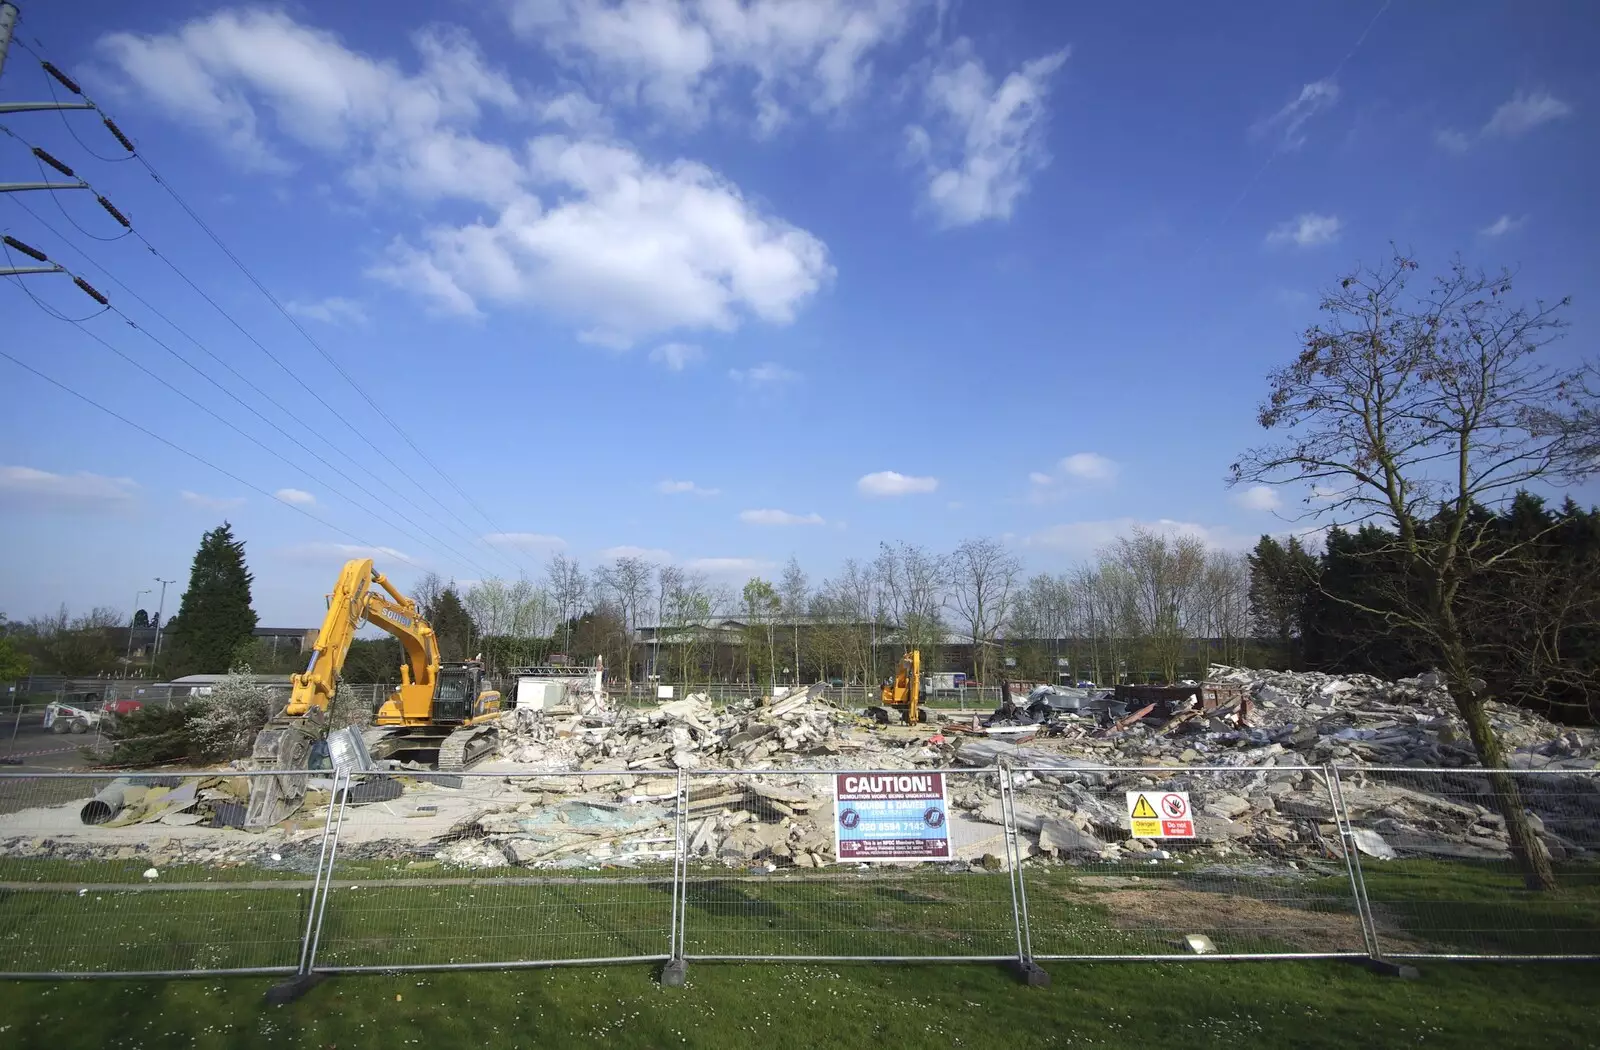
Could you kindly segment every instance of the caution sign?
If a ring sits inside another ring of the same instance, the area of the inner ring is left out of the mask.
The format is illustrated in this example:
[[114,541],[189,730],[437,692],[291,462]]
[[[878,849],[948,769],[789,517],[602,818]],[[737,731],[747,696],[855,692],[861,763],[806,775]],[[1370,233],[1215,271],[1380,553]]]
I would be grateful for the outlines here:
[[935,861],[951,859],[946,778],[940,773],[887,775],[848,773],[835,775],[835,855],[842,861]]
[[1143,791],[1126,793],[1131,835],[1136,838],[1194,838],[1195,834],[1188,792]]

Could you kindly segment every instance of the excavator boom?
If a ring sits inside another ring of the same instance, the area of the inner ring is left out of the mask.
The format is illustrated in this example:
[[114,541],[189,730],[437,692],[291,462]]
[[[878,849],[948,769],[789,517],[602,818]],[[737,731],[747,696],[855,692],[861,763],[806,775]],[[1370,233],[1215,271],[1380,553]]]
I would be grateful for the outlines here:
[[[420,712],[425,722],[431,707],[440,667],[438,647],[431,626],[419,616],[415,601],[401,594],[369,559],[354,559],[345,564],[328,599],[328,610],[305,670],[291,677],[292,694],[285,710],[257,735],[252,755],[258,770],[305,771],[313,744],[326,734],[327,718],[350,645],[364,620],[398,638],[405,658],[400,670],[401,684],[386,704]],[[274,776],[253,778],[245,825],[254,828],[271,826],[294,812],[305,795],[305,772],[280,772]]]

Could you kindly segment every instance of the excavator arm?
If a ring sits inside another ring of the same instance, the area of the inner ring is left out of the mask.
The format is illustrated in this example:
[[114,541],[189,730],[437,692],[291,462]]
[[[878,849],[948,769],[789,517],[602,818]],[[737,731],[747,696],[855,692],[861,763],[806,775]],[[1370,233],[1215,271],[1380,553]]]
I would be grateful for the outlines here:
[[[328,714],[350,646],[363,620],[398,638],[405,655],[397,697],[426,705],[430,701],[441,663],[432,627],[420,617],[414,601],[398,592],[384,575],[375,571],[371,559],[354,559],[345,564],[328,599],[328,610],[305,670],[292,676],[292,694],[284,712],[258,734],[252,754],[258,770],[305,770],[313,743],[325,735]],[[304,795],[305,773],[253,777],[245,826],[265,827],[278,822],[297,809]]]
[[[375,571],[370,558],[347,561],[328,600],[328,611],[305,671],[292,676],[292,695],[284,714],[289,717],[302,717],[314,710],[327,714],[352,640],[364,620],[399,639],[405,656],[401,669],[401,688],[423,688],[431,695],[440,664],[436,640],[431,627],[419,617],[415,601],[399,593],[384,575]],[[379,588],[388,595],[373,590]]]

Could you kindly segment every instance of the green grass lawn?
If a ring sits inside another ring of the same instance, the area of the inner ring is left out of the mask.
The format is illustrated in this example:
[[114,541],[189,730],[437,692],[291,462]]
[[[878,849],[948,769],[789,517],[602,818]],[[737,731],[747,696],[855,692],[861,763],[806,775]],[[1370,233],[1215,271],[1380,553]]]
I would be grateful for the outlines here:
[[271,981],[251,978],[150,982],[0,983],[0,1045],[23,1048],[304,1047],[319,1050],[601,1046],[623,1048],[1007,1047],[1300,1047],[1600,1047],[1592,1014],[1594,968],[1576,965],[1434,964],[1416,981],[1395,981],[1344,963],[1055,963],[1052,988],[1025,988],[1001,968],[979,964],[926,966],[697,964],[685,989],[662,989],[648,966],[334,977],[288,1007],[267,1006],[261,997]]
[[[1023,987],[1001,966],[981,964],[928,965],[692,963],[688,988],[660,988],[650,965],[335,976],[289,1007],[266,1006],[261,997],[272,979],[204,977],[177,981],[0,982],[0,1047],[462,1047],[603,1045],[623,1047],[1216,1046],[1600,1046],[1592,1011],[1595,966],[1429,963],[1416,983],[1384,978],[1346,962],[1053,963],[1050,989]],[[402,964],[666,954],[672,905],[669,870],[541,872],[520,868],[470,873],[431,864],[352,858],[337,872],[318,959],[322,964]],[[310,895],[293,874],[244,866],[219,872],[174,867],[161,875],[164,889],[128,888],[143,861],[7,865],[13,889],[0,890],[0,957],[6,968],[294,965]],[[688,885],[686,944],[689,954],[1002,954],[1014,950],[1007,876],[918,869],[831,870],[767,876],[696,867]],[[1028,869],[1036,952],[1158,953],[1184,930],[1210,933],[1222,950],[1301,950],[1360,937],[1336,877],[1265,877],[1189,868],[1107,879],[1064,867]],[[1450,939],[1491,923],[1519,937],[1557,934],[1593,949],[1600,935],[1600,905],[1591,871],[1568,869],[1556,895],[1528,895],[1502,872],[1461,864],[1376,869],[1367,880],[1402,935]]]
[[[340,862],[329,896],[317,961],[322,967],[378,966],[666,956],[673,903],[669,868],[542,871],[513,867],[468,872],[430,862],[353,858]],[[143,861],[21,861],[7,865],[0,889],[0,972],[187,970],[294,966],[312,895],[306,875],[282,867],[172,865],[152,884],[142,880]],[[768,875],[696,865],[689,874],[684,942],[687,955],[880,956],[1001,956],[1015,953],[1010,882],[1005,875],[902,868],[790,870]],[[1360,953],[1365,945],[1345,880],[1338,874],[1252,875],[1198,866],[1124,867],[1118,875],[1067,867],[1025,868],[1035,955],[1152,955],[1181,953],[1184,933],[1205,933],[1222,953]],[[1506,870],[1463,864],[1408,862],[1370,871],[1367,879],[1386,952],[1485,951],[1600,954],[1600,883],[1592,868],[1562,870],[1560,891],[1531,894]]]

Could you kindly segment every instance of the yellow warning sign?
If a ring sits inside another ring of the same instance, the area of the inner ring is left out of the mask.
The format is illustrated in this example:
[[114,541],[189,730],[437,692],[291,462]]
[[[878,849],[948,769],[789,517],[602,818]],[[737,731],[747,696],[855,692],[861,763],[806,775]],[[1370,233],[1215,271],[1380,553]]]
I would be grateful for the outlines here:
[[1181,791],[1164,791],[1144,792],[1130,791],[1125,794],[1131,835],[1136,838],[1195,838],[1195,826],[1191,814],[1188,793]]

